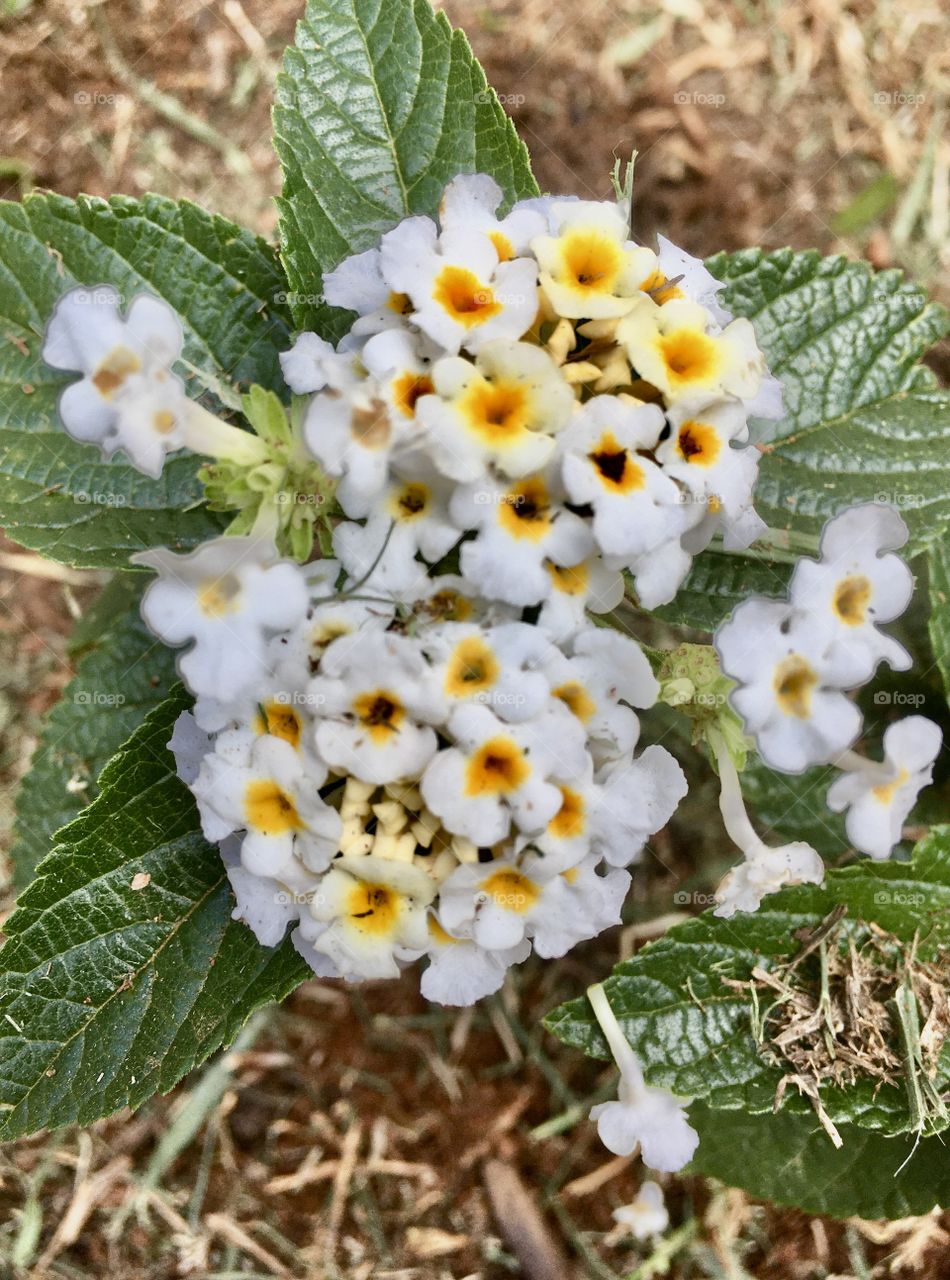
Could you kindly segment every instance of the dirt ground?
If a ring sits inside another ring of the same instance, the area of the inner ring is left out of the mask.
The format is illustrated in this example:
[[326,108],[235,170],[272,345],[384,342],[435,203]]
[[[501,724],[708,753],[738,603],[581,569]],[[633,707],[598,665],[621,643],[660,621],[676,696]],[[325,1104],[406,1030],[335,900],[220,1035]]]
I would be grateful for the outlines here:
[[[538,1028],[539,1015],[604,972],[640,934],[632,923],[552,966],[528,966],[501,996],[463,1015],[431,1010],[404,983],[349,990],[313,983],[251,1025],[244,1045],[132,1116],[7,1146],[0,1154],[0,1276],[149,1278],[246,1276],[413,1280],[705,1277],[807,1280],[829,1277],[950,1276],[948,1218],[943,1214],[896,1224],[837,1223],[770,1208],[699,1180],[664,1179],[673,1226],[656,1249],[612,1232],[611,1209],[632,1199],[643,1174],[635,1161],[608,1159],[583,1115],[613,1075],[558,1045]],[[902,267],[950,302],[950,17],[944,0],[585,0],[448,0],[449,15],[465,30],[530,148],[541,188],[603,197],[614,158],[637,150],[637,231],[662,231],[697,254],[750,244],[812,246]],[[15,199],[35,185],[69,194],[155,191],[196,200],[272,235],[279,173],[268,139],[273,78],[300,9],[299,0],[107,1],[0,0],[0,195]],[[6,543],[0,549],[0,841],[9,827],[12,790],[27,764],[41,716],[69,675],[64,636],[97,590],[96,576],[56,571]],[[658,862],[639,878],[629,919],[641,922],[669,907],[670,883]],[[665,860],[682,858],[674,832]]]

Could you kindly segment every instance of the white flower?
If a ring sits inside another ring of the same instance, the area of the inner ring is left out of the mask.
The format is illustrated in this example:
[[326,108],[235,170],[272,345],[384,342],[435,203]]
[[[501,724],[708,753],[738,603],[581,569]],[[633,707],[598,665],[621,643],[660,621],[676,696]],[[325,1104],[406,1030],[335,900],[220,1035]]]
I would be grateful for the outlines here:
[[617,760],[599,774],[591,816],[593,849],[613,866],[626,866],[638,858],[648,838],[665,827],[688,790],[686,777],[675,758],[661,746],[652,744],[633,760]]
[[562,709],[549,711],[527,724],[502,723],[487,707],[470,704],[459,707],[450,715],[449,730],[456,745],[439,751],[428,765],[420,785],[425,802],[451,833],[466,836],[481,847],[494,845],[508,834],[512,821],[521,831],[540,831],[560,809],[562,798],[557,783],[583,774],[587,756],[582,727]]
[[319,674],[306,689],[318,716],[316,740],[319,753],[331,768],[365,781],[381,784],[418,776],[436,751],[437,737],[431,725],[439,723],[445,716],[445,704],[417,644],[406,637],[377,630],[362,630],[353,635],[341,637],[328,647],[321,661]]
[[598,984],[588,989],[587,994],[621,1074],[618,1090],[618,1101],[599,1104],[591,1109],[590,1118],[596,1120],[599,1135],[605,1146],[616,1155],[631,1155],[639,1144],[644,1165],[662,1172],[676,1172],[691,1160],[699,1141],[696,1131],[689,1125],[685,1112],[688,1101],[679,1099],[667,1091],[646,1085],[638,1059],[617,1022],[602,986]]
[[738,911],[752,912],[758,909],[764,897],[787,885],[806,883],[822,883],[825,866],[816,851],[805,842],[795,842],[775,848],[767,847],[752,826],[745,808],[739,776],[725,740],[718,732],[708,735],[714,752],[720,780],[720,808],[727,835],[743,851],[744,861],[730,871],[717,889],[715,915],[729,918]]
[[367,377],[340,390],[334,389],[317,393],[309,402],[304,420],[304,435],[307,446],[329,475],[342,478],[335,494],[346,513],[358,516],[364,514],[388,481],[391,454],[396,446],[400,424],[393,419],[391,407],[376,379]]
[[427,448],[441,472],[458,481],[476,480],[493,463],[504,475],[519,476],[544,468],[555,448],[554,434],[566,424],[574,407],[574,393],[549,355],[541,348],[525,343],[498,339],[481,345],[474,364],[462,357],[447,357],[435,363],[431,376],[436,394],[419,401],[419,417],[429,432]]
[[508,215],[500,219],[495,215],[503,196],[501,188],[490,176],[482,174],[462,174],[453,179],[445,188],[439,207],[439,219],[442,232],[466,235],[483,234],[491,240],[500,262],[528,255],[531,240],[545,229],[546,219],[541,213],[522,204],[515,206]]
[[470,938],[453,936],[444,929],[434,914],[429,916],[428,965],[421,978],[420,991],[425,999],[447,1006],[461,1006],[470,1005],[501,988],[508,968],[525,960],[531,949],[530,941],[524,940],[509,948],[490,950],[479,946]]
[[849,770],[832,783],[827,794],[828,807],[835,813],[847,809],[846,827],[849,838],[857,849],[875,859],[886,859],[901,838],[903,826],[913,807],[921,790],[931,783],[933,766],[941,747],[942,735],[937,725],[924,717],[910,716],[890,725],[883,736],[884,761],[878,765],[847,752],[848,760],[835,762]]
[[571,566],[587,558],[593,549],[593,539],[586,522],[560,504],[556,477],[537,474],[507,484],[489,477],[458,488],[450,501],[450,516],[459,527],[478,529],[478,537],[462,544],[460,556],[461,574],[484,597],[522,606],[538,604],[552,593],[552,581],[547,565]]
[[660,390],[670,405],[685,396],[724,394],[749,399],[758,392],[766,371],[764,356],[758,348],[751,323],[745,319],[734,320],[722,331],[711,330],[709,313],[699,304],[685,299],[670,301],[660,307],[644,295],[618,325],[617,338],[640,377]]
[[691,531],[688,540],[689,549],[696,553],[701,551],[721,525],[726,549],[740,549],[747,546],[764,531],[765,525],[752,511],[753,492],[758,473],[759,453],[753,448],[733,448],[733,442],[744,442],[748,436],[746,412],[742,404],[735,401],[700,401],[684,398],[671,407],[667,415],[671,430],[670,437],[658,447],[656,457],[667,475],[683,483],[696,500],[705,503],[709,516],[701,535]]
[[567,641],[587,624],[587,612],[606,613],[618,607],[625,596],[623,576],[618,570],[607,567],[599,556],[593,556],[574,565],[560,566],[548,561],[545,565],[551,581],[551,592],[541,609],[536,625],[555,642]]
[[642,1183],[635,1199],[629,1205],[621,1206],[613,1210],[612,1216],[617,1223],[627,1228],[637,1241],[644,1241],[665,1232],[669,1225],[669,1217],[661,1187],[655,1182],[648,1180]]
[[740,911],[755,912],[765,897],[788,885],[807,883],[820,884],[824,877],[824,864],[814,849],[805,842],[794,842],[780,847],[768,847],[761,843],[740,863],[727,874],[717,889],[714,915],[729,918]]
[[608,202],[567,201],[554,203],[551,212],[558,225],[557,235],[539,235],[531,245],[539,264],[541,286],[553,310],[561,317],[603,319],[624,315],[641,295],[641,289],[650,285],[656,271],[656,257],[651,250],[636,245],[629,240],[626,220],[616,204]]
[[404,480],[397,477],[383,491],[364,525],[341,523],[334,532],[333,549],[352,580],[361,582],[361,592],[371,594],[379,589],[397,595],[417,586],[426,577],[427,567],[416,559],[418,555],[431,564],[446,555],[460,537],[460,532],[450,521],[446,504],[450,489],[440,477],[429,480]]
[[862,720],[860,710],[841,691],[856,683],[854,666],[847,654],[842,662],[826,655],[824,633],[808,616],[794,611],[783,603],[752,598],[742,603],[718,630],[714,641],[724,672],[739,682],[729,698],[767,764],[786,773],[799,773],[811,765],[829,762],[850,745],[859,733]]
[[867,679],[881,660],[900,671],[911,667],[911,657],[897,641],[881,632],[877,625],[898,617],[908,607],[913,589],[913,573],[898,555],[881,553],[901,546],[907,541],[907,527],[894,509],[873,502],[853,507],[826,524],[821,537],[821,560],[799,559],[790,584],[790,603],[807,612],[825,632],[831,656],[842,662],[853,664],[859,679]]
[[358,356],[355,344],[348,338],[344,338],[337,348],[313,332],[302,332],[287,352],[280,353],[279,358],[285,382],[295,394],[305,395],[331,387],[340,390],[358,381]]
[[163,548],[135,554],[133,563],[156,569],[160,577],[147,587],[140,609],[150,629],[168,645],[179,646],[193,639],[194,645],[178,659],[179,672],[192,692],[225,702],[239,698],[265,673],[266,638],[270,634],[294,627],[306,615],[307,589],[304,575],[294,563],[277,561],[274,546],[253,537],[224,537],[209,540],[191,553],[180,555]]
[[664,417],[658,406],[627,403],[616,397],[603,395],[592,398],[575,416],[561,437],[564,485],[572,502],[593,507],[593,531],[598,547],[606,556],[627,559],[642,555],[683,531],[684,524],[680,490],[675,483],[642,453],[655,447],[664,426]]
[[450,708],[466,702],[474,702],[488,707],[502,720],[516,722],[532,719],[543,711],[549,702],[549,685],[543,674],[535,670],[548,646],[547,638],[534,627],[515,621],[488,628],[478,623],[448,622],[428,628],[419,636],[423,649],[433,665],[435,674]]
[[180,379],[170,371],[180,354],[183,340],[182,326],[172,309],[160,299],[141,293],[130,303],[124,321],[119,312],[120,296],[110,285],[73,288],[59,299],[48,324],[41,355],[52,367],[83,373],[83,377],[66,388],[60,399],[59,410],[64,429],[77,440],[97,442],[106,456],[122,448],[135,468],[156,479],[161,474],[166,454],[187,444],[187,425],[193,409]]
[[327,956],[341,975],[351,979],[374,979],[399,977],[400,962],[417,958],[428,944],[427,908],[436,889],[430,877],[413,866],[370,855],[339,858],[320,883],[299,926],[299,938],[319,954]]
[[645,709],[655,704],[659,689],[648,660],[636,641],[615,631],[588,626],[574,638],[570,657],[551,645],[539,666],[549,680],[552,695],[561,701],[581,723],[598,763],[631,752],[639,735],[639,722],[631,707]]
[[296,877],[296,888],[292,891],[278,880],[257,875],[245,869],[240,860],[241,838],[232,835],[220,843],[220,851],[236,902],[231,917],[247,925],[263,947],[274,947],[281,942],[289,925],[298,920],[303,905],[308,895],[315,890],[321,878],[317,875]]
[[532,325],[537,309],[537,265],[530,257],[501,262],[495,246],[487,236],[474,236],[461,231],[447,231],[439,238],[435,224],[428,217],[411,217],[404,220],[381,239],[381,264],[383,275],[392,290],[409,296],[412,306],[409,319],[447,352],[456,354],[462,346],[473,353],[492,338],[518,339]]
[[[389,330],[370,338],[361,352],[361,360],[367,372],[376,382],[379,395],[388,406],[396,430],[395,443],[401,454],[411,455],[420,445],[424,435],[417,412],[420,400],[434,391],[433,362],[441,350],[423,335],[405,330]],[[351,514],[365,514],[365,510]]]
[[324,871],[337,851],[342,827],[339,813],[321,800],[318,789],[326,777],[325,769],[317,770],[312,761],[305,759],[284,740],[267,735],[255,738],[251,732],[239,730],[223,732],[216,741],[214,753],[207,755],[191,788],[198,802],[204,835],[212,841],[241,830],[246,833],[241,844],[241,863],[249,873],[276,880],[293,890],[310,883],[309,872]]
[[641,606],[646,609],[655,609],[673,600],[689,572],[692,564],[692,556],[679,538],[673,538],[643,555],[633,558],[627,566],[634,579],[635,590]]
[[680,297],[685,297],[701,304],[710,314],[717,325],[724,327],[733,319],[732,314],[722,307],[718,300],[718,293],[724,286],[708,270],[701,259],[692,256],[663,236],[657,235],[659,269],[667,284],[651,291],[652,299],[660,305]]
[[374,247],[345,259],[333,270],[323,276],[323,291],[325,300],[331,305],[356,312],[357,318],[349,331],[355,336],[364,336],[406,326],[413,306],[407,294],[393,291],[382,276],[380,247]]
[[561,873],[546,867],[542,859],[535,859],[522,868],[510,861],[460,864],[440,887],[439,918],[448,932],[470,931],[475,944],[488,950],[509,950],[530,937],[538,954],[548,958],[561,956],[580,941],[594,936],[620,921],[620,910],[631,880],[627,872],[615,871],[599,877],[591,861]]

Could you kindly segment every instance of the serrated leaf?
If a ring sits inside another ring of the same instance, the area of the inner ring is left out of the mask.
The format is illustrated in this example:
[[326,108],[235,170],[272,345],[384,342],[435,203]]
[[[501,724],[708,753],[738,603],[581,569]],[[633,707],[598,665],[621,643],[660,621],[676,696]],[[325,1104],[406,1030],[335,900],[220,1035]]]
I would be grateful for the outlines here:
[[67,1123],[86,1124],[125,1105],[135,1107],[156,1092],[169,1089],[182,1075],[230,1040],[254,1009],[285,996],[310,972],[287,942],[274,950],[260,947],[247,927],[230,919],[233,902],[219,853],[199,836],[193,800],[176,776],[166,744],[185,700],[181,690],[152,712],[102,774],[100,797],[66,829],[4,927],[9,938],[0,953],[0,1140]]
[[712,632],[739,602],[753,594],[773,598],[784,598],[792,566],[787,564],[720,552],[710,549],[697,557],[687,578],[672,602],[653,611],[661,619],[672,624]]
[[728,309],[751,320],[772,372],[783,381],[786,416],[758,435],[771,446],[761,463],[755,508],[771,526],[817,536],[825,520],[853,503],[877,499],[900,507],[911,531],[910,553],[934,543],[950,523],[950,398],[918,360],[947,330],[947,312],[895,271],[874,273],[867,264],[786,249],[769,254],[757,249],[715,256],[706,265],[726,286],[721,296]]
[[897,1218],[927,1214],[933,1207],[950,1205],[950,1170],[946,1142],[938,1136],[922,1139],[916,1146],[912,1135],[890,1137],[854,1126],[838,1126],[844,1145],[836,1151],[814,1118],[785,1111],[754,1116],[715,1110],[698,1101],[689,1110],[690,1122],[700,1134],[700,1144],[687,1172],[713,1177],[775,1203],[836,1217]]
[[281,386],[277,353],[289,345],[288,312],[281,298],[287,286],[274,251],[254,235],[193,205],[156,196],[69,199],[55,195],[31,195],[21,204],[0,202],[0,523],[17,541],[63,563],[83,567],[126,567],[130,552],[164,543],[182,549],[220,532],[221,520],[202,507],[196,457],[184,453],[168,462],[161,478],[153,481],[127,465],[121,454],[105,462],[96,447],[71,440],[58,423],[57,400],[72,376],[46,367],[39,356],[42,334],[56,300],[75,283],[112,283],[127,300],[144,289],[165,298],[181,318],[186,336],[185,359],[216,379]]
[[[938,946],[950,943],[950,827],[941,827],[918,846],[912,864],[864,861],[828,874],[823,886],[798,886],[767,897],[757,912],[722,920],[708,912],[676,927],[617,967],[604,984],[609,1001],[651,1084],[666,1087],[681,1095],[702,1098],[714,1108],[763,1112],[771,1109],[782,1071],[764,1060],[753,1034],[753,1002],[746,984],[755,965],[768,970],[797,952],[796,930],[814,928],[839,904],[847,905],[841,936],[862,935],[862,922],[871,922],[909,944],[919,932],[921,958],[932,956]],[[894,1133],[913,1128],[903,1087],[882,1085],[866,1078],[846,1090],[825,1086],[821,1099],[833,1121]],[[547,1016],[545,1024],[558,1038],[596,1056],[607,1056],[607,1047],[586,997],[563,1005]],[[784,1107],[805,1112],[811,1104],[788,1091]]]
[[[17,795],[15,837],[10,853],[16,887],[22,889],[32,878],[39,862],[50,850],[53,835],[97,796],[97,775],[151,709],[163,701],[176,680],[174,654],[154,637],[140,618],[138,607],[142,584],[138,575],[121,575],[109,584],[90,612],[90,621],[73,639],[73,651],[85,647],[74,676],[46,718],[39,741]],[[99,623],[92,645],[84,638],[94,617]]]
[[934,544],[929,553],[928,562],[930,604],[929,629],[933,654],[942,677],[944,689],[950,700],[950,542],[944,539]]
[[275,142],[285,176],[280,202],[282,251],[292,291],[291,300],[297,325],[336,337],[347,328],[345,315],[324,306],[320,297],[322,274],[349,254],[365,249],[407,214],[434,213],[444,185],[458,173],[478,171],[494,176],[509,201],[537,193],[525,149],[473,55],[465,37],[424,0],[310,0],[278,79],[274,114]]

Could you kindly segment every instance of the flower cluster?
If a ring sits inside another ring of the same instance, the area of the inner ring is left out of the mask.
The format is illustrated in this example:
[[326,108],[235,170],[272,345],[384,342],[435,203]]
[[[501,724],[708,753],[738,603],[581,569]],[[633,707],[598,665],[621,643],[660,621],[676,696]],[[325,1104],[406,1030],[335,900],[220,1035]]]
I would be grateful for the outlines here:
[[[744,601],[718,630],[715,641],[723,670],[737,682],[730,699],[764,761],[779,771],[796,774],[811,766],[833,764],[843,772],[828,790],[827,803],[833,811],[846,810],[847,835],[858,850],[880,859],[889,857],[921,789],[929,783],[942,738],[937,725],[916,715],[889,726],[884,736],[884,761],[872,762],[851,749],[863,726],[862,713],[850,695],[869,681],[882,661],[897,671],[909,669],[912,660],[903,646],[879,628],[903,614],[911,599],[914,578],[905,562],[893,552],[907,541],[907,529],[899,515],[889,507],[870,502],[852,508],[828,522],[821,538],[819,559],[803,558],[795,565],[786,601],[754,598]],[[790,880],[821,880],[821,860],[813,849],[802,843],[768,850],[750,829],[736,784],[724,777],[723,813],[733,838],[746,851],[746,863],[731,874],[721,894],[723,914],[739,909],[755,909],[762,896]],[[730,768],[722,753],[717,753],[721,773]]]
[[672,600],[697,552],[718,532],[729,547],[747,546],[763,528],[751,506],[759,453],[746,444],[750,416],[777,416],[782,409],[778,383],[768,375],[749,321],[731,318],[716,301],[717,283],[700,263],[661,239],[659,253],[631,241],[625,215],[616,204],[544,198],[522,202],[498,218],[501,191],[492,179],[478,175],[457,177],[444,192],[438,219],[410,217],[382,237],[380,245],[346,260],[323,280],[326,301],[356,314],[350,331],[336,348],[310,332],[301,335],[282,363],[293,391],[311,395],[304,428],[307,444],[329,474],[339,478],[337,497],[349,520],[337,528],[334,550],[349,573],[398,592],[419,577],[419,559],[436,562],[462,537],[458,569],[470,589],[491,600],[542,610],[547,628],[567,634],[586,609],[609,610],[621,599],[623,569],[633,575],[640,601],[649,608]]

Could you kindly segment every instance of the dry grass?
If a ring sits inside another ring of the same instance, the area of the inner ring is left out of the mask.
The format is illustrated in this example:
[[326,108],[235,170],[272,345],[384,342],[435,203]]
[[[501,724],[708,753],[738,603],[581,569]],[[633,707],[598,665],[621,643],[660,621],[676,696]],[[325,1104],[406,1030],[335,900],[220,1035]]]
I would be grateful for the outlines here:
[[[809,1280],[814,1276],[948,1275],[946,1219],[940,1215],[893,1224],[842,1224],[754,1205],[740,1194],[692,1181],[666,1179],[674,1228],[655,1254],[612,1231],[610,1209],[632,1198],[642,1174],[634,1162],[607,1160],[583,1114],[614,1083],[611,1072],[558,1047],[537,1028],[539,1015],[601,973],[665,911],[688,863],[675,834],[638,877],[626,934],[607,936],[557,965],[527,967],[501,997],[463,1015],[426,1008],[406,982],[354,991],[310,983],[281,1008],[254,1020],[241,1046],[134,1115],[7,1146],[0,1158],[0,1275],[134,1278],[260,1276],[408,1280],[668,1276]],[[950,83],[950,19],[941,0],[628,0],[567,5],[560,0],[448,0],[530,145],[542,187],[604,196],[613,156],[638,149],[639,232],[664,231],[696,253],[756,243],[842,250],[906,268],[950,300],[950,145],[944,132]],[[279,176],[268,138],[273,75],[300,8],[299,0],[184,0],[180,3],[0,0],[0,80],[0,190],[12,198],[36,184],[69,194],[156,191],[197,200],[271,235]],[[24,574],[22,561],[0,561],[0,658],[7,676],[0,706],[0,804],[25,766],[41,714],[69,675],[63,636],[91,588]]]

